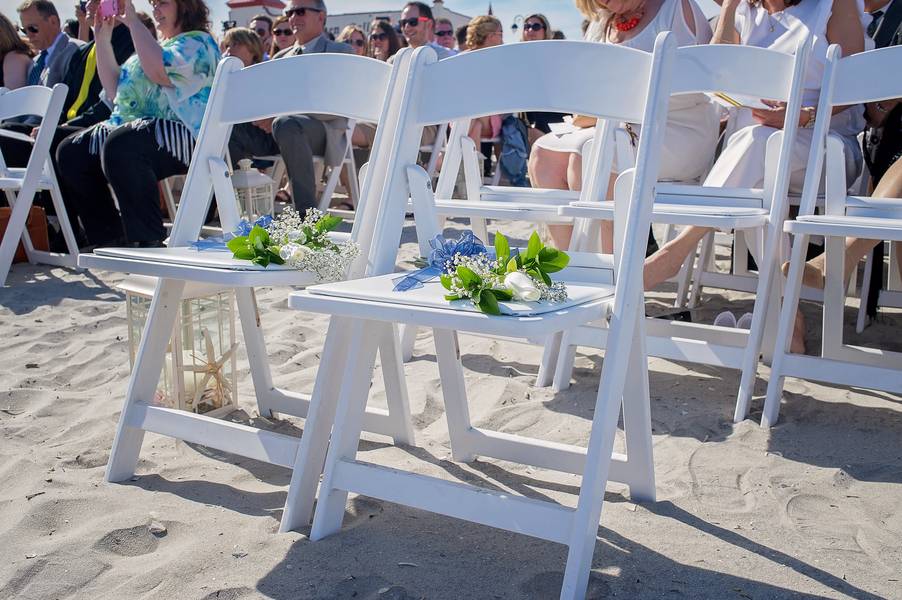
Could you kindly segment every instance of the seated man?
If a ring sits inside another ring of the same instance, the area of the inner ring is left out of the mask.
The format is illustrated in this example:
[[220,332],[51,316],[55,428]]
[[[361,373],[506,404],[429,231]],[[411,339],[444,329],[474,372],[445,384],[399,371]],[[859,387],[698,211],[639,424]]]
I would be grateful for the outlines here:
[[249,29],[255,32],[260,39],[264,51],[263,60],[269,60],[268,50],[271,48],[273,39],[273,19],[264,14],[258,14],[251,19],[248,25]]
[[[281,154],[291,183],[294,205],[303,214],[306,210],[317,206],[315,170],[313,156],[322,155],[326,166],[336,167],[342,164],[347,143],[347,119],[325,115],[291,115],[235,126],[229,144],[230,157],[236,165],[238,160],[255,156]],[[323,0],[292,0],[285,12],[296,38],[294,45],[277,53],[273,59],[312,53],[334,52],[351,54],[354,50],[349,45],[330,41],[324,33],[327,10]]]

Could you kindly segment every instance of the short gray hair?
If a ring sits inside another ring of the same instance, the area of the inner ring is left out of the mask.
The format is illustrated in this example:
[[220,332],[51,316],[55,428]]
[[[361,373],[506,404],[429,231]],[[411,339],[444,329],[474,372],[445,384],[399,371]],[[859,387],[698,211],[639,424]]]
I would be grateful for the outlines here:
[[54,4],[48,0],[25,0],[17,9],[18,14],[24,12],[32,8],[35,8],[40,16],[45,19],[54,16],[59,17],[57,10]]

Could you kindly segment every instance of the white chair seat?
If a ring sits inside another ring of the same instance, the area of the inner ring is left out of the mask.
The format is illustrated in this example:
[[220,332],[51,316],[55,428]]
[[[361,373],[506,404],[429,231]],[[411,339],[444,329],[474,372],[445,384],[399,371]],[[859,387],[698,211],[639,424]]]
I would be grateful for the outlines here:
[[506,220],[521,220],[535,222],[563,222],[569,220],[558,214],[559,205],[533,204],[521,202],[472,200],[436,200],[435,207],[438,215],[450,217],[473,217]]
[[308,285],[316,282],[314,273],[296,270],[284,265],[270,265],[264,269],[248,261],[234,259],[230,251],[200,251],[192,248],[178,247],[174,248],[101,248],[90,254],[80,254],[78,264],[81,268],[89,268],[182,280],[233,286],[249,287],[282,285],[287,286]]
[[[768,211],[763,208],[728,206],[723,207],[702,205],[665,204],[654,202],[652,222],[677,225],[695,225],[726,229],[742,229],[759,227],[765,224],[768,218]],[[569,217],[612,220],[614,216],[614,202],[599,202],[579,201],[559,208],[559,214]]]
[[[0,190],[20,189],[25,175],[25,168],[6,168],[6,176],[0,178]],[[53,181],[47,176],[42,174],[38,184],[38,188],[44,190],[53,188]]]
[[579,199],[579,191],[503,186],[486,185],[480,188],[480,199],[488,201],[525,202],[539,202],[562,205]]
[[442,329],[450,329],[521,338],[546,335],[605,318],[613,301],[614,286],[602,284],[568,283],[568,291],[572,299],[581,303],[556,309],[546,307],[541,314],[491,316],[469,308],[463,303],[456,307],[449,306],[443,298],[444,290],[437,281],[427,282],[421,289],[402,292],[393,291],[394,282],[404,273],[394,273],[362,280],[346,281],[308,287],[304,290],[292,293],[289,297],[289,307],[305,311],[326,313],[339,316],[358,317],[365,315],[368,320],[395,322]]
[[795,221],[787,221],[784,226],[784,231],[794,234],[853,237],[881,240],[896,241],[902,241],[902,219],[841,215],[807,215],[798,217]]

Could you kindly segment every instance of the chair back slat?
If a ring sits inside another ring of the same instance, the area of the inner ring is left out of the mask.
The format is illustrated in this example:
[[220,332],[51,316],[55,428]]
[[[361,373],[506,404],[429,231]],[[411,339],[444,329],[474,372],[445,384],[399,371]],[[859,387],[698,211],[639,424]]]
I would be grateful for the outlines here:
[[[385,62],[349,54],[324,53],[289,57],[264,62],[241,70],[231,75],[228,81],[228,98],[222,109],[221,119],[226,123],[235,124],[273,116],[307,113],[338,115],[360,121],[376,122],[380,116],[383,98],[391,69]],[[275,80],[279,83],[279,89],[266,92]],[[337,91],[342,93],[323,93],[324,90]]]
[[[573,112],[631,122],[641,122],[645,101],[635,101],[648,76],[649,62],[647,53],[617,45],[569,41],[539,41],[524,45],[518,44],[499,46],[462,54],[430,65],[423,74],[423,85],[419,86],[416,120],[420,124],[450,122],[462,118],[523,111]],[[461,83],[450,86],[451,81]]]
[[682,46],[677,50],[672,94],[680,94],[702,92],[719,92],[750,95],[770,100],[789,101],[793,88],[793,73],[796,61],[794,55],[751,46],[728,44]]
[[840,106],[879,101],[902,97],[902,79],[897,75],[902,61],[902,46],[894,46],[856,54],[842,59],[835,74],[836,80],[831,99],[832,106]]
[[52,89],[45,86],[29,86],[13,90],[5,90],[0,96],[0,121],[27,115],[36,115],[42,117],[46,112],[52,96]]

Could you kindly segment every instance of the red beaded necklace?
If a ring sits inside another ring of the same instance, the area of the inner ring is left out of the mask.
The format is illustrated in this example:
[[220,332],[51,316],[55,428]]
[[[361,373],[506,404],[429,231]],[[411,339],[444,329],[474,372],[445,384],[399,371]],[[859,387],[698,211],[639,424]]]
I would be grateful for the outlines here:
[[645,8],[644,5],[640,8],[639,12],[628,19],[622,16],[616,17],[613,21],[613,25],[615,29],[621,32],[625,32],[634,29],[641,21],[645,14]]

